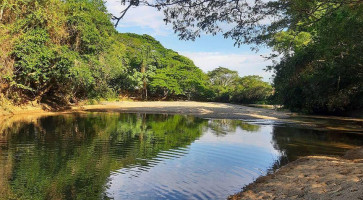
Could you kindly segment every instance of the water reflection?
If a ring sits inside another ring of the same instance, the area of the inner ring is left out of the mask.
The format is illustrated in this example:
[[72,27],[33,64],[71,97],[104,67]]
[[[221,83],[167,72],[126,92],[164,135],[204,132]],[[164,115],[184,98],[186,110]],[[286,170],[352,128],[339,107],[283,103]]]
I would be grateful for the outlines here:
[[0,197],[7,199],[169,199],[221,199],[240,190],[240,188],[279,165],[295,159],[299,156],[316,154],[339,155],[347,149],[363,143],[362,136],[342,133],[317,131],[272,125],[261,125],[235,120],[208,120],[188,116],[103,113],[91,113],[89,114],[75,114],[46,117],[30,122],[17,122],[8,126],[0,125]]
[[282,153],[280,160],[281,163],[284,164],[303,156],[316,155],[327,155],[336,156],[344,154],[348,150],[355,147],[363,145],[363,135],[359,134],[351,133],[346,133],[342,131],[327,131],[311,130],[304,128],[289,127],[285,127],[275,126],[273,129],[273,136],[272,140],[274,145],[274,148],[280,150]]
[[208,127],[212,129],[213,133],[218,136],[221,136],[229,134],[236,132],[236,129],[239,128],[246,131],[251,132],[255,132],[259,131],[260,127],[261,126],[245,122],[240,120],[221,119],[219,120],[210,120],[208,124]]

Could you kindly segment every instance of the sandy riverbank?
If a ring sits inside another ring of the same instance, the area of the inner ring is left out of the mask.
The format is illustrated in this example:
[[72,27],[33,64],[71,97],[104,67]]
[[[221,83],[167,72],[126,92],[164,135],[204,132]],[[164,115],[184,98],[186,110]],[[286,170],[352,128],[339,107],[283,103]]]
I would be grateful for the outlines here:
[[0,109],[0,119],[11,119],[36,118],[44,116],[82,112],[108,112],[131,113],[167,114],[178,114],[191,115],[204,118],[233,119],[247,119],[245,120],[257,119],[276,120],[289,118],[292,114],[288,112],[280,112],[270,109],[257,108],[224,103],[206,102],[184,101],[155,101],[137,102],[124,101],[120,102],[104,102],[94,105],[79,105],[71,106],[59,111],[50,111],[50,109],[41,105],[29,105],[21,107],[11,107],[6,110]]
[[305,157],[292,162],[281,168],[275,173],[259,178],[253,183],[245,187],[244,191],[228,198],[231,200],[235,200],[239,199],[248,200],[271,199],[332,199],[341,200],[339,199],[359,200],[363,199],[363,148],[349,150],[346,155],[341,158],[334,157],[314,156]]
[[[310,128],[315,128],[336,131],[349,131],[357,133],[363,133],[363,119],[359,118],[297,115],[293,113],[282,111],[223,103],[183,101],[170,102],[102,102],[96,105],[90,105],[74,106],[60,112],[49,112],[38,106],[14,109],[0,114],[0,130],[10,126],[17,121],[32,121],[43,116],[73,113],[102,112],[117,112],[128,113],[177,114],[192,115],[204,118],[235,119],[248,120],[252,121],[257,120],[261,120],[265,123],[271,123],[280,122],[284,124],[293,123],[293,126],[306,126]],[[363,148],[358,151],[350,152],[344,158],[313,156],[302,158],[283,167],[273,174],[258,179],[247,187],[243,192],[230,197],[232,199],[337,199],[360,199],[357,197],[363,197]]]
[[[160,101],[138,102],[129,102],[126,101],[122,102],[103,102],[97,105],[92,105],[82,106],[82,110],[87,111],[115,112],[140,113],[138,112],[157,114],[161,113],[176,114],[184,114],[207,118],[236,119],[271,119],[269,120],[285,119],[290,117],[292,113],[288,112],[279,112],[275,110],[269,109],[250,107],[226,103],[206,102],[184,101]],[[73,107],[74,110],[78,109],[77,107]]]
[[359,118],[324,116],[298,115],[298,114],[285,111],[279,111],[270,109],[244,106],[240,105],[224,103],[208,102],[182,101],[154,101],[138,102],[122,101],[120,102],[102,102],[96,105],[79,105],[70,107],[62,111],[54,112],[46,111],[41,105],[22,107],[15,107],[6,111],[0,111],[0,119],[15,117],[18,118],[23,116],[28,118],[32,116],[36,117],[40,116],[78,112],[111,112],[134,113],[167,114],[178,114],[191,115],[204,118],[231,119],[252,120],[261,119],[267,121],[267,123],[273,122],[292,123],[296,126],[300,126],[324,130],[347,131],[363,133],[363,119]]

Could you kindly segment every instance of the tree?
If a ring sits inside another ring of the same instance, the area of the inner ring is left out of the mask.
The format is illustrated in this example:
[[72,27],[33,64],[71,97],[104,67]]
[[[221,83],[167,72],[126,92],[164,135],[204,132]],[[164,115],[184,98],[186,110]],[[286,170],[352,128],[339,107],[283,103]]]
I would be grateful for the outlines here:
[[[192,99],[205,96],[207,82],[206,75],[189,59],[169,49],[164,48],[161,44],[152,37],[147,35],[127,34],[116,33],[102,0],[69,0],[65,1],[57,0],[32,1],[22,0],[7,0],[0,3],[0,41],[3,45],[0,45],[0,86],[1,98],[5,97],[17,104],[21,104],[31,101],[46,103],[54,108],[86,99],[114,98],[120,95],[125,95],[139,97],[143,99],[168,96],[185,95],[190,94]],[[172,73],[165,71],[170,69]],[[153,85],[149,84],[153,81]]]
[[237,71],[233,71],[223,67],[219,67],[207,73],[210,83],[213,90],[216,95],[215,99],[216,101],[229,102],[231,97],[231,93],[234,89],[236,85],[236,81],[237,81],[239,77]]
[[281,62],[272,67],[276,72],[274,83],[276,90],[276,99],[291,110],[306,112],[343,114],[348,111],[360,110],[363,106],[363,91],[362,84],[363,76],[361,72],[363,71],[361,51],[363,50],[363,23],[363,5],[354,7],[348,6],[342,7],[310,28],[309,33],[313,42],[308,43],[304,48],[293,47],[293,53],[283,57]]
[[67,104],[70,99],[92,97],[104,95],[108,89],[106,85],[109,68],[113,63],[108,63],[112,59],[105,59],[105,53],[110,47],[113,40],[112,35],[116,33],[108,16],[103,1],[95,0],[75,0],[61,1],[57,0],[29,1],[22,0],[18,1],[8,0],[1,2],[1,16],[0,27],[1,31],[9,41],[6,46],[0,46],[1,50],[4,54],[0,62],[11,73],[1,74],[1,90],[8,98],[12,99],[17,103],[23,103],[30,100],[36,100],[43,103],[53,101],[60,105]]
[[189,95],[191,99],[198,98],[203,99],[207,90],[207,79],[205,74],[198,68],[194,64],[190,59],[180,55],[176,52],[169,49],[164,48],[160,43],[150,36],[146,35],[126,34],[118,34],[121,40],[126,46],[126,57],[129,57],[128,69],[126,73],[130,81],[124,82],[124,90],[129,91],[137,91],[139,88],[148,89],[148,96],[154,98],[172,98],[178,96],[185,98]]
[[233,71],[222,67],[220,67],[208,72],[208,74],[211,86],[215,94],[214,100],[219,101],[225,102],[246,103],[265,103],[268,98],[272,95],[272,86],[268,83],[262,81],[262,77],[258,76],[251,76],[239,77],[237,71]]
[[238,73],[237,71],[233,71],[229,69],[223,67],[219,67],[215,69],[209,72],[208,71],[208,75],[212,84],[224,87],[230,86],[235,82],[238,77]]
[[265,103],[268,98],[272,95],[273,89],[271,85],[269,83],[262,81],[262,77],[258,76],[246,76],[239,79],[234,91],[233,92],[232,100],[233,102],[242,103]]
[[[215,35],[220,32],[227,38],[232,38],[238,46],[242,44],[255,44],[257,48],[261,45],[267,45],[275,51],[268,58],[273,59],[278,57],[282,60],[267,69],[277,72],[273,83],[276,88],[276,103],[281,103],[286,107],[293,110],[308,112],[333,113],[342,113],[363,108],[362,85],[362,58],[361,54],[362,48],[362,2],[358,0],[261,0],[250,1],[206,0],[162,0],[150,2],[146,1],[126,1],[122,3],[134,6],[142,5],[151,6],[163,11],[165,15],[164,22],[172,24],[175,31],[181,39],[192,40],[204,33]],[[224,23],[228,23],[230,28],[221,28]],[[229,98],[226,92],[225,99]],[[114,18],[118,21],[122,18]]]

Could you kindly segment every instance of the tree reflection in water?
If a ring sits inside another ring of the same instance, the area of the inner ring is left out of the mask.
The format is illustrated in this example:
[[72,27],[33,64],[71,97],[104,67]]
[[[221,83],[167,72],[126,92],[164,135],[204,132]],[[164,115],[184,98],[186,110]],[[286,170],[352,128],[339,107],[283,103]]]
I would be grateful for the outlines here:
[[[90,113],[86,114],[74,114],[45,117],[27,122],[2,123],[0,127],[0,196],[10,199],[108,199],[107,189],[111,182],[110,178],[113,173],[127,173],[136,177],[143,173],[147,173],[160,162],[166,159],[178,159],[194,152],[190,152],[190,145],[201,139],[199,148],[210,144],[203,137],[216,137],[212,140],[225,144],[219,147],[211,145],[207,147],[210,149],[216,148],[216,156],[207,153],[203,159],[206,163],[221,162],[220,166],[240,166],[242,170],[261,170],[255,167],[261,165],[262,171],[277,168],[282,164],[296,159],[300,156],[321,154],[328,155],[341,155],[346,149],[362,144],[362,136],[357,135],[269,125],[262,126],[237,120],[212,120],[202,119],[190,116],[104,113]],[[268,155],[268,148],[280,153],[276,158]],[[246,176],[241,172],[230,171],[230,174],[237,174],[236,178]],[[255,172],[249,171],[248,182],[253,180]],[[239,184],[235,183],[237,190],[247,182]],[[128,173],[128,169],[137,169],[136,173]],[[185,169],[185,173],[189,173],[191,169]],[[227,155],[217,155],[224,152]]]

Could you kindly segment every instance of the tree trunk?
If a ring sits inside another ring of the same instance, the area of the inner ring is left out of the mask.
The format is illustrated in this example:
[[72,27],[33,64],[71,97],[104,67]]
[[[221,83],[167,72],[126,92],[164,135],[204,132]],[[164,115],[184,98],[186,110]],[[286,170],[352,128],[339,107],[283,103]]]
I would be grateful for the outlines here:
[[164,90],[164,98],[163,96],[162,100],[168,99],[167,98],[169,91],[168,90]]
[[146,68],[144,63],[142,63],[141,68],[141,72],[143,75],[143,82],[142,97],[143,99],[147,100],[147,87],[146,72]]

